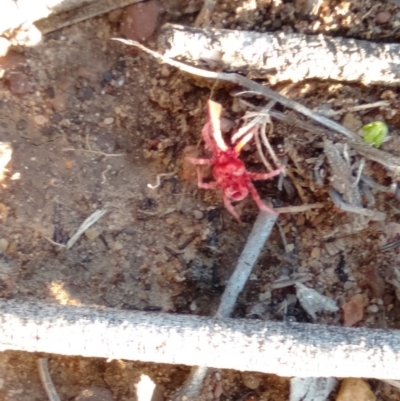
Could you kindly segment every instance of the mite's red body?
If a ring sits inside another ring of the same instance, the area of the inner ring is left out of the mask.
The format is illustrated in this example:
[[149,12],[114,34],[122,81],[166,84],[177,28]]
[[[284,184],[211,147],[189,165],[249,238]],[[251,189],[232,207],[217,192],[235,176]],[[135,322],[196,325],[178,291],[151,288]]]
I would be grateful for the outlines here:
[[198,174],[198,187],[207,189],[216,188],[221,188],[223,195],[224,204],[228,211],[240,222],[240,219],[231,202],[243,200],[250,193],[260,209],[272,214],[276,214],[273,210],[269,208],[263,203],[251,180],[265,180],[277,175],[283,170],[279,169],[266,174],[251,173],[247,171],[243,162],[239,159],[239,155],[242,148],[253,136],[255,128],[239,141],[236,145],[231,147],[227,146],[222,137],[220,126],[221,105],[210,100],[208,104],[209,120],[205,125],[202,131],[203,138],[207,147],[212,153],[211,159],[188,158],[189,161],[197,165],[213,165],[212,171],[215,182],[204,183],[200,169],[197,170]]

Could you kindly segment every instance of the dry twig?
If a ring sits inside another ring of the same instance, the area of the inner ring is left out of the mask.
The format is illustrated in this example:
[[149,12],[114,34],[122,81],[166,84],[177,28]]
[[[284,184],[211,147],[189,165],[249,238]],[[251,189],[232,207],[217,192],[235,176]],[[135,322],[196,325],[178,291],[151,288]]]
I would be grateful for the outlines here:
[[[258,259],[266,241],[270,235],[276,221],[277,216],[260,211],[258,216],[250,233],[245,246],[239,258],[237,265],[228,282],[220,301],[220,305],[214,318],[228,318],[232,313],[238,297],[245,285],[255,264]],[[207,373],[208,368],[203,366],[195,366],[192,370],[187,380],[174,396],[174,400],[179,401],[185,398],[191,400],[197,396],[201,389],[203,381]]]
[[61,401],[57,393],[51,378],[48,368],[48,359],[46,358],[39,358],[37,362],[38,366],[39,374],[44,388],[47,395],[49,399],[49,401]]

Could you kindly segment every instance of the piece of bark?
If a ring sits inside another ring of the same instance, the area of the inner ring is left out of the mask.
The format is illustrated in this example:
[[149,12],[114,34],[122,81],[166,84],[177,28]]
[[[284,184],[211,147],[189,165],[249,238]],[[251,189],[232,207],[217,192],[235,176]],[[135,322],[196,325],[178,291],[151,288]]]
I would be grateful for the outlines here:
[[299,82],[308,79],[324,79],[353,82],[360,82],[366,84],[399,85],[400,81],[400,44],[371,43],[367,41],[317,35],[289,34],[281,33],[264,33],[215,29],[202,29],[168,24],[163,26],[158,39],[159,48],[164,55],[170,58],[181,57],[192,63],[196,64],[205,62],[219,69],[226,71],[237,71],[242,72],[254,78],[259,77],[268,77],[272,84],[283,81]]
[[398,330],[389,330],[337,327],[314,324],[270,322],[240,319],[218,319],[186,315],[163,314],[100,308],[92,308],[7,300],[0,300],[0,351],[13,350],[62,354],[174,364],[197,365],[226,369],[272,373],[284,376],[315,377],[363,377],[400,380],[400,338]]

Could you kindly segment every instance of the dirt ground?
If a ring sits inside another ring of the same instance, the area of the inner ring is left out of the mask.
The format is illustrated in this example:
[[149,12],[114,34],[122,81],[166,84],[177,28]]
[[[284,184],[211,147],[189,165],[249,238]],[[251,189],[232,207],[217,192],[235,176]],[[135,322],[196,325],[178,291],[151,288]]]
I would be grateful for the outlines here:
[[[119,36],[123,12],[85,21],[45,36],[38,47],[15,49],[0,61],[0,141],[11,144],[12,156],[0,183],[0,230],[1,296],[7,298],[185,314],[212,315],[259,211],[250,197],[236,206],[244,223],[240,227],[224,207],[219,191],[197,189],[195,169],[184,161],[185,155],[206,155],[200,134],[206,118],[206,102],[211,96],[223,105],[228,121],[238,128],[245,109],[230,94],[233,87],[198,79],[161,65],[147,55],[109,39]],[[270,200],[276,207],[321,202],[325,207],[305,213],[279,216],[279,226],[286,239],[286,248],[278,228],[274,231],[234,311],[237,317],[312,322],[293,297],[293,288],[274,289],[271,284],[279,278],[300,276],[306,285],[335,300],[341,306],[360,293],[364,313],[357,326],[400,328],[400,306],[394,287],[387,280],[398,263],[397,248],[382,252],[381,246],[395,241],[399,234],[399,200],[391,194],[373,191],[376,203],[374,208],[387,213],[386,225],[371,222],[360,230],[352,230],[350,216],[334,208],[326,193],[327,184],[318,187],[312,180],[312,164],[321,153],[320,137],[277,121],[270,139],[280,158],[287,155],[298,187],[292,191],[278,191],[276,179],[255,184],[262,197]],[[323,2],[316,19],[307,19],[303,3],[259,1],[219,1],[210,26],[238,29],[328,34],[388,42],[399,41],[400,4],[367,0]],[[165,392],[165,399],[184,382],[190,368],[49,355],[50,372],[61,400],[82,400],[82,391],[94,386],[104,392],[104,400],[136,401],[135,385],[141,374],[148,374]],[[335,118],[344,124],[357,126],[382,119],[389,125],[391,139],[381,148],[400,157],[398,89],[333,82],[304,82],[291,89],[287,95],[312,109],[340,110]],[[290,380],[270,375],[211,370],[204,386],[204,400],[287,400]],[[37,354],[7,352],[0,355],[0,400],[28,401],[47,399],[36,368]],[[69,251],[55,243],[64,245],[82,222],[98,208],[108,211]],[[380,166],[367,161],[365,174],[387,187],[396,179]],[[196,13],[180,15],[174,2],[173,10],[167,4],[161,22],[193,24]],[[370,385],[378,400],[400,400],[397,390],[372,379]],[[244,150],[243,159],[251,171],[265,171],[253,143]],[[391,106],[347,113],[348,107],[389,99]],[[343,313],[321,315],[320,323],[343,325]],[[155,38],[145,45],[154,46]]]

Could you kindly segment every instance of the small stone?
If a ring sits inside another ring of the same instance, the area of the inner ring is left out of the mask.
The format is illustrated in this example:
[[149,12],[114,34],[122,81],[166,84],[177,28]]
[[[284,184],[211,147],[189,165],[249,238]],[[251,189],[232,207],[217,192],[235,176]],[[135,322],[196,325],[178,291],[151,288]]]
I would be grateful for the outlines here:
[[202,212],[199,210],[195,210],[193,213],[195,218],[199,220],[203,218],[204,216],[203,212]]
[[113,23],[119,22],[122,17],[123,13],[123,9],[119,8],[119,9],[114,10],[109,13],[108,16],[108,20]]
[[164,64],[162,67],[160,72],[162,76],[166,78],[170,76],[171,74],[171,72],[169,68]]
[[109,117],[107,118],[106,118],[103,120],[104,124],[109,125],[113,123],[114,122],[114,118],[113,117]]
[[94,240],[99,237],[100,233],[101,232],[93,228],[88,228],[85,232],[85,236],[90,240]]
[[34,117],[34,119],[35,123],[39,125],[43,125],[48,121],[46,117],[42,115],[38,115]]
[[166,219],[166,223],[170,225],[172,225],[176,222],[175,221],[172,217],[169,217]]
[[0,238],[0,252],[5,253],[9,245],[9,241],[6,239],[2,238],[1,240]]
[[311,258],[315,259],[319,259],[321,255],[321,248],[317,247],[314,247],[311,252]]
[[94,386],[92,387],[88,387],[83,390],[75,397],[75,401],[114,401],[114,399],[111,391],[105,388]]
[[356,294],[349,301],[342,305],[343,313],[343,320],[344,318],[343,326],[350,327],[354,325],[363,319],[364,311],[364,300],[362,294]]
[[23,131],[27,128],[28,124],[26,120],[22,119],[18,120],[18,121],[16,125],[17,130],[22,131]]
[[157,29],[160,15],[165,11],[164,7],[156,0],[152,0],[139,3],[126,7],[124,17],[121,26],[120,33],[126,38],[143,42],[151,37]]
[[52,106],[54,110],[58,112],[62,112],[66,110],[67,106],[67,101],[65,93],[61,92],[57,92],[55,95],[55,97],[52,102]]
[[342,121],[343,126],[348,129],[354,132],[356,132],[362,127],[362,123],[361,120],[352,113],[346,113]]
[[244,385],[248,388],[252,390],[253,390],[257,389],[260,385],[261,379],[260,381],[260,377],[257,374],[248,372],[244,372],[241,376],[242,376],[242,380]]
[[114,79],[114,75],[111,72],[107,71],[103,73],[103,82],[108,83],[109,83]]
[[365,381],[361,379],[347,378],[342,381],[339,393],[336,398],[336,401],[375,401],[376,399],[375,395],[374,395],[369,386]]
[[375,304],[371,304],[373,305],[368,306],[367,311],[371,313],[377,313],[379,311],[379,307]]
[[32,91],[32,86],[27,75],[23,73],[19,72],[16,72],[11,74],[7,81],[9,89],[13,94],[17,94],[20,95],[28,93]]
[[376,15],[375,20],[377,24],[385,24],[389,22],[392,16],[390,12],[388,11],[384,11],[380,12]]

